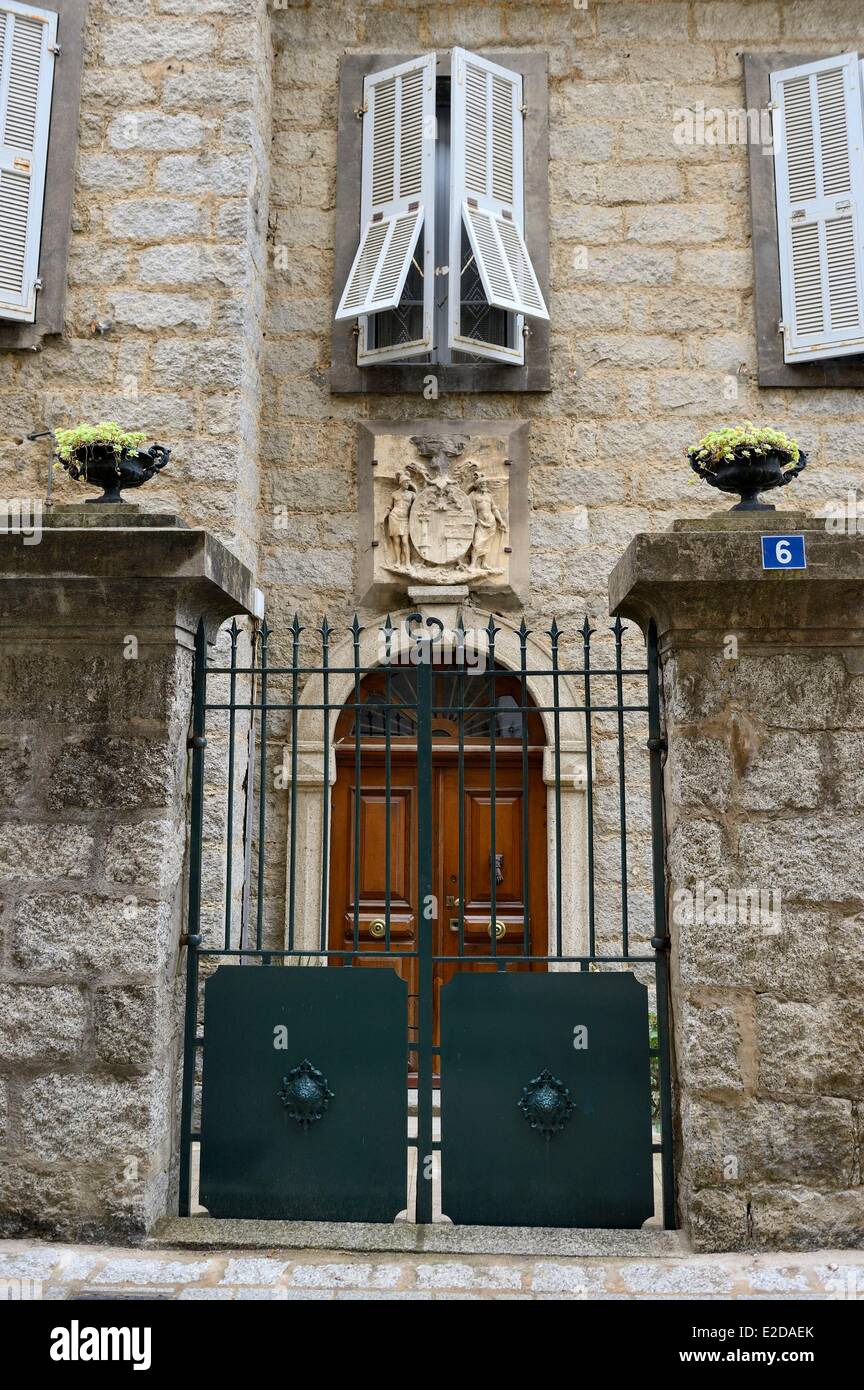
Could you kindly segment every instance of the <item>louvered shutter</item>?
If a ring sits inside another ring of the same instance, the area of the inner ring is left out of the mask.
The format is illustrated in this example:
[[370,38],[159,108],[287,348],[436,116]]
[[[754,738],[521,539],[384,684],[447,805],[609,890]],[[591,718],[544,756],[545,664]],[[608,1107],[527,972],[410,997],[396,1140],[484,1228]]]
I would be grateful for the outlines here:
[[[461,336],[459,289],[463,224],[465,229],[488,303],[513,313],[545,319],[549,316],[524,239],[523,174],[523,104],[521,75],[457,47],[452,56],[450,219],[451,346],[461,350],[483,351]],[[482,355],[510,358],[513,353],[482,351]]]
[[[361,318],[361,359],[368,360],[387,355],[405,356],[431,349],[433,319],[435,95],[436,55],[428,54],[404,64],[369,75],[364,82],[364,108],[360,242],[336,312],[336,319]],[[387,354],[376,354],[364,349],[366,333],[362,317],[398,307],[422,231],[423,235],[424,323],[423,342],[400,346]]]
[[864,125],[859,55],[851,53],[771,73],[771,92],[774,115],[774,156],[785,362],[798,362],[864,352]]
[[0,318],[31,322],[35,319],[43,202],[57,30],[57,14],[4,0],[0,0],[0,209]]

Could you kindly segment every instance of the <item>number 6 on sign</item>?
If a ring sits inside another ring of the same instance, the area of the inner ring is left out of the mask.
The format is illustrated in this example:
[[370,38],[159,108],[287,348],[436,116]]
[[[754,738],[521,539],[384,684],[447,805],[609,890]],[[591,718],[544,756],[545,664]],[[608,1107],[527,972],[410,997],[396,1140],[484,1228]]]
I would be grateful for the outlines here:
[[762,564],[763,569],[805,569],[807,565],[805,549],[805,540],[803,535],[765,535],[761,536]]

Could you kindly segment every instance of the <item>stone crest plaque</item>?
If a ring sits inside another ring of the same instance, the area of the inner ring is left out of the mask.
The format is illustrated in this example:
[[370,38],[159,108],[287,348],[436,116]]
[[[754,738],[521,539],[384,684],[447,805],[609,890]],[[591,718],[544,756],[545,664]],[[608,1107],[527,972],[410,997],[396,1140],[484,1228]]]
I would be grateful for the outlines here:
[[527,424],[520,421],[425,420],[402,423],[372,422],[360,426],[359,483],[361,522],[361,604],[383,608],[401,602],[410,587],[459,587],[495,595],[504,607],[521,603],[527,570]]

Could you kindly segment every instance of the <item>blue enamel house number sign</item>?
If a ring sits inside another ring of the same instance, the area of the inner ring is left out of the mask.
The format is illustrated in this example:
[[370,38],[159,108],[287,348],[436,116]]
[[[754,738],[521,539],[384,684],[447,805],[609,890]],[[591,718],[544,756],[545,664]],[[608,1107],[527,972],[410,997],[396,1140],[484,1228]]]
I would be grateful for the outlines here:
[[807,567],[804,535],[762,535],[761,540],[763,569],[779,569],[784,570],[803,569]]

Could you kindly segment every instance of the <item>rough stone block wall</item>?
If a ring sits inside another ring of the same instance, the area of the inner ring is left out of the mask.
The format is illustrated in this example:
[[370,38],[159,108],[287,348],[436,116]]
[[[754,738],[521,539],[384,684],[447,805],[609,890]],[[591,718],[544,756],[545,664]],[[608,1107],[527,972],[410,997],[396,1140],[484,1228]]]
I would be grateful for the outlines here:
[[[782,928],[752,920],[676,926],[681,1055],[691,1089],[682,1113],[682,1177],[695,1241],[705,1249],[736,1238],[740,1248],[847,1244],[851,1231],[864,1229],[860,1111],[864,1053],[864,1011],[860,998],[860,974],[864,961],[864,904],[857,869],[861,836],[860,734],[843,733],[844,725],[860,723],[864,686],[839,656],[742,654],[735,670],[712,654],[689,652],[667,673],[673,697],[670,870],[674,884],[695,886],[700,882],[722,891],[757,886],[782,891]],[[744,691],[755,697],[743,713]]]
[[[27,444],[22,436],[37,430],[111,418],[172,446],[173,454],[168,470],[139,497],[145,508],[178,511],[190,522],[206,525],[255,568],[259,454],[260,358],[266,277],[265,242],[269,190],[270,44],[266,0],[91,0],[88,14],[66,320],[63,338],[48,338],[39,352],[7,352],[0,355],[0,496],[44,497],[48,452],[45,441]],[[77,502],[89,494],[58,472],[57,499]]]
[[811,594],[809,630],[762,638],[745,602],[739,609],[737,658],[718,655],[721,634],[710,629],[711,598],[704,599],[705,625],[700,634],[673,638],[664,673],[668,718],[667,800],[677,1064],[681,1101],[679,1157],[682,1205],[696,1249],[809,1248],[860,1244],[864,1236],[861,1110],[864,1069],[864,1013],[860,984],[864,955],[864,901],[858,869],[862,848],[864,678],[857,648],[843,650],[831,630],[843,622],[834,603],[820,627],[818,599]]
[[[292,611],[345,626],[356,602],[356,420],[368,417],[519,417],[531,421],[531,627],[547,626],[554,611],[565,630],[564,661],[578,662],[581,614],[606,622],[606,577],[633,534],[712,509],[716,498],[690,479],[682,449],[705,428],[745,416],[791,430],[811,452],[811,464],[781,505],[818,504],[864,480],[860,424],[864,390],[759,390],[756,384],[748,185],[745,147],[675,144],[676,109],[743,106],[742,51],[837,52],[861,42],[860,0],[617,0],[436,4],[412,0],[284,0],[93,0],[89,11],[66,331],[37,352],[0,354],[0,496],[42,496],[48,450],[21,442],[30,430],[113,416],[173,446],[172,465],[139,496],[145,508],[172,508],[219,535],[260,572],[273,628],[271,659],[287,660]],[[346,50],[420,53],[459,44],[484,51],[533,46],[550,54],[551,392],[533,395],[333,396],[329,389],[339,56]],[[123,884],[125,845],[87,839],[86,747],[75,775],[63,770],[52,792],[42,789],[44,744],[32,727],[6,747],[7,808],[24,794],[34,834],[11,843],[4,927],[15,923],[16,864],[33,874],[54,857],[62,872],[48,890],[75,917],[26,928],[36,969],[48,947],[60,952],[30,984],[17,978],[18,957],[6,956],[22,1048],[34,1047],[32,1115],[66,1106],[69,1154],[34,1151],[34,1204],[49,1184],[89,1183],[95,1172],[74,1153],[76,1087],[86,1086],[77,1059],[99,1057],[106,1112],[117,1111],[109,1078],[147,1076],[148,1059],[124,1054],[112,1020],[151,1008],[152,976],[111,974],[122,963],[106,926],[96,963],[75,955],[72,925]],[[759,1128],[772,1104],[791,1135],[814,1133],[814,1188],[829,1236],[832,1218],[816,1178],[836,1160],[850,1181],[831,1200],[858,1202],[857,1118],[846,1078],[831,1070],[832,1014],[818,1033],[827,1056],[812,1062],[831,1088],[810,1116],[788,1110],[781,1068],[809,1065],[775,1043],[783,1019],[799,1030],[809,1016],[805,984],[818,958],[848,1012],[859,938],[842,902],[811,913],[808,880],[849,873],[831,835],[844,817],[855,844],[855,802],[833,804],[837,817],[824,819],[806,797],[843,797],[855,785],[852,746],[793,717],[766,735],[758,757],[795,758],[793,822],[810,826],[798,899],[810,932],[846,949],[844,972],[831,969],[829,944],[786,963],[801,988],[784,998],[756,976],[728,1001],[690,979],[683,1038],[711,1071],[700,1104],[728,1091],[764,1108],[741,1113]],[[768,854],[774,785],[758,770],[727,769],[709,716],[694,744],[718,798],[739,788],[749,856]],[[685,1179],[703,1196],[705,1240],[719,1206],[762,1233],[781,1230],[782,1216],[713,1181],[695,1157]],[[616,921],[614,728],[600,726],[598,818],[608,864],[609,923]],[[279,940],[284,912],[284,793],[278,791],[268,824],[267,939]],[[105,796],[157,795],[159,782],[120,761]],[[637,823],[632,843],[639,932],[650,932],[647,865]],[[207,869],[207,930],[218,933],[220,864],[216,846]],[[71,796],[62,833],[40,821],[42,796]],[[28,1143],[20,1093],[9,1108],[15,1145]],[[716,804],[707,822],[703,869],[727,811]],[[61,1005],[64,1024],[40,1044],[40,1018]],[[273,720],[271,766],[279,762],[284,728]],[[774,1072],[753,1073],[759,1036]],[[79,501],[83,492],[59,474],[58,496]],[[158,1195],[138,1192],[135,1220]],[[646,827],[643,789],[631,809]],[[106,777],[122,750],[106,747]],[[833,1132],[837,1150],[817,1151]]]
[[[746,416],[786,425],[811,449],[811,467],[795,486],[796,499],[813,502],[839,496],[862,481],[859,417],[864,393],[851,390],[758,390],[755,370],[746,150],[740,145],[679,145],[673,138],[677,108],[743,106],[742,51],[838,51],[861,38],[858,0],[705,0],[590,0],[585,10],[566,0],[536,5],[480,3],[428,6],[409,0],[323,0],[267,6],[264,0],[142,0],[134,5],[92,0],[88,21],[66,332],[37,352],[0,355],[0,488],[5,496],[42,495],[47,458],[46,446],[20,443],[29,430],[112,414],[173,445],[170,468],[139,497],[144,506],[171,506],[212,528],[264,572],[272,624],[279,630],[294,607],[342,618],[355,598],[355,422],[358,417],[479,414],[527,417],[532,423],[532,616],[603,614],[605,578],[630,536],[713,504],[702,486],[691,487],[681,451],[694,435],[719,421]],[[478,48],[538,47],[550,55],[552,381],[548,395],[338,398],[329,392],[338,68],[344,50],[420,52],[457,43]],[[82,493],[60,474],[57,495],[75,501]]]
[[27,594],[28,623],[15,626],[20,600],[6,585],[3,602],[4,657],[0,679],[0,757],[3,785],[0,839],[0,1052],[3,1131],[0,1167],[0,1229],[88,1239],[107,1234],[139,1237],[168,1206],[182,991],[179,947],[186,809],[185,746],[191,690],[191,655],[174,646],[173,624],[166,640],[155,640],[146,605],[131,601],[125,617],[142,638],[137,659],[126,660],[124,628],[114,629],[105,610],[97,618],[99,595],[48,590],[43,600]]
[[[555,613],[564,630],[562,660],[579,665],[581,616],[587,611],[598,628],[607,623],[606,578],[634,533],[667,528],[673,517],[707,514],[718,499],[688,471],[683,449],[706,429],[747,418],[787,428],[810,450],[810,465],[780,505],[816,505],[864,482],[860,424],[864,390],[764,390],[757,387],[747,151],[743,145],[682,145],[675,142],[676,109],[744,106],[743,51],[838,52],[861,37],[858,0],[821,4],[610,0],[534,4],[464,2],[429,6],[414,0],[312,2],[275,8],[271,222],[262,465],[260,568],[277,661],[289,656],[288,625],[295,608],[312,624],[325,612],[334,625],[349,623],[357,596],[356,429],[357,418],[514,417],[530,420],[531,579],[526,621],[542,630]],[[328,384],[332,314],[339,61],[343,50],[420,53],[460,44],[495,56],[496,48],[538,48],[548,53],[550,70],[551,392],[540,394],[333,396]],[[596,728],[605,741],[598,754],[598,930],[610,941],[620,929],[614,728]],[[643,943],[653,933],[644,744],[628,736],[631,929]],[[270,930],[280,933],[284,798],[273,801]],[[282,747],[274,724],[274,756]]]
[[[315,0],[276,8],[271,233],[272,266],[269,283],[260,560],[277,641],[294,607],[342,621],[355,601],[355,421],[358,417],[515,416],[531,420],[531,620],[580,621],[584,609],[604,619],[606,578],[633,533],[666,527],[672,516],[703,514],[716,504],[704,485],[691,486],[682,449],[703,431],[722,422],[751,418],[792,429],[812,452],[810,465],[785,505],[839,497],[864,479],[860,426],[864,390],[760,390],[756,384],[747,162],[744,145],[679,145],[673,138],[676,108],[744,106],[742,52],[779,50],[835,53],[862,41],[859,0],[709,0],[657,0],[495,4],[475,0],[430,6],[420,0]],[[332,396],[328,390],[333,262],[337,87],[340,56],[344,49],[417,54],[457,44],[495,55],[495,48],[534,47],[550,54],[550,131],[552,392],[538,395],[406,396]],[[288,524],[274,525],[275,508],[288,508]],[[582,506],[588,507],[588,530],[578,526]]]
[[204,533],[174,528],[93,526],[99,509],[55,511],[38,547],[24,548],[16,536],[0,537],[0,1076],[0,1231],[82,1239],[141,1238],[161,1216],[177,1212],[182,1051],[186,970],[189,797],[192,770],[186,744],[190,730],[195,635],[202,620],[211,642],[226,615],[251,612],[252,574]]

